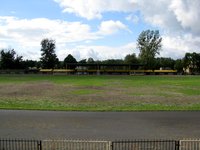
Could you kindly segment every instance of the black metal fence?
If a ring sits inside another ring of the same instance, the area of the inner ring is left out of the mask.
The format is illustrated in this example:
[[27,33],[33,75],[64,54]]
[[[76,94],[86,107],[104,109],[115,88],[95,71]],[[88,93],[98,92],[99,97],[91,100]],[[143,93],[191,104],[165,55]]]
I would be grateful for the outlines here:
[[179,150],[179,141],[169,140],[136,140],[134,141],[116,141],[112,142],[112,150]]
[[187,140],[129,140],[107,141],[102,141],[80,140],[26,140],[0,139],[0,150],[200,150],[200,140],[191,140],[193,139]]
[[42,141],[38,140],[26,140],[20,139],[22,140],[4,139],[0,139],[0,150],[42,150]]

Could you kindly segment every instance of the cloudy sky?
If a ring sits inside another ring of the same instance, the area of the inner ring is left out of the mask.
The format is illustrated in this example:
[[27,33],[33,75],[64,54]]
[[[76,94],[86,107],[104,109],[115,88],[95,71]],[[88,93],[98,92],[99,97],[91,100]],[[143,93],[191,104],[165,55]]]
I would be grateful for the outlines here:
[[137,39],[140,33],[144,30],[150,29],[153,30],[159,30],[163,40],[162,44],[163,46],[162,51],[160,56],[165,57],[179,58],[183,57],[186,52],[200,52],[200,0],[0,0],[0,49],[7,48],[14,48],[19,55],[23,55],[24,59],[28,59],[39,60],[41,52],[40,51],[41,46],[40,45],[41,40],[45,38],[50,38],[56,40],[56,53],[61,61],[69,54],[71,54],[78,60],[91,57],[97,60],[102,60],[110,58],[115,59],[119,59],[124,58],[125,55],[132,53],[139,53],[136,46]]

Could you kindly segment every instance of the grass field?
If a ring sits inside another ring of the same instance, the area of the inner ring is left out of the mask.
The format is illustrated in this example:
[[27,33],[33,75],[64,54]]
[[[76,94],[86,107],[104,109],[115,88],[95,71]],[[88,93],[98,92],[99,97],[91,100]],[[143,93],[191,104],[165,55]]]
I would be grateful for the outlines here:
[[17,109],[40,110],[55,110],[78,111],[128,111],[171,110],[200,110],[200,76],[64,76],[42,75],[0,75],[0,109]]

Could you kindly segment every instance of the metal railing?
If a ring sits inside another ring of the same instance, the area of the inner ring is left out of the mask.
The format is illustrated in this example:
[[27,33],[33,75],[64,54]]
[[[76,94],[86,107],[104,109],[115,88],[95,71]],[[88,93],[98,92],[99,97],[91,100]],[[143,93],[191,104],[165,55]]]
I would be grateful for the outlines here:
[[196,139],[193,140],[193,139],[189,140],[180,140],[180,150],[200,150],[200,140],[198,139],[194,140]]
[[22,140],[24,139],[19,140],[15,139],[16,140],[10,139],[0,139],[0,150],[42,150],[42,141],[38,140]]
[[200,141],[199,139],[191,140],[193,139],[185,140],[124,140],[112,141],[80,140],[26,140],[20,139],[22,140],[4,139],[0,139],[0,150],[200,150]]
[[110,150],[110,142],[108,141],[98,141],[82,140],[46,140],[42,141],[42,150]]
[[177,141],[171,140],[137,140],[133,141],[116,141],[112,142],[112,150],[178,150],[178,146]]

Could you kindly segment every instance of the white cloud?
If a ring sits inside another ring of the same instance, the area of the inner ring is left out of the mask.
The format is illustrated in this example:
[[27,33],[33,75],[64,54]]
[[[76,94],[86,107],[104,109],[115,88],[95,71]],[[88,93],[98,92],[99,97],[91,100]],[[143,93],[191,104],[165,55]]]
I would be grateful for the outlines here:
[[145,0],[137,0],[138,2],[138,9],[140,10],[141,16],[142,16],[144,21],[154,26],[161,28],[165,30],[171,31],[182,30],[182,28],[180,24],[177,20],[173,12],[170,8],[171,2],[173,0],[153,0],[149,1]]
[[164,28],[166,30],[174,30],[172,31],[180,30],[193,32],[193,34],[197,32],[200,33],[200,21],[199,23],[200,17],[200,0],[150,0],[152,1],[146,0],[53,0],[59,4],[63,8],[63,12],[72,13],[84,18],[90,19],[101,18],[103,17],[103,13],[108,12],[124,12],[132,14],[125,19],[131,20],[137,22],[139,18],[133,14],[138,10],[143,16],[145,21],[153,25]]
[[34,55],[37,59],[41,56],[39,56],[40,44],[41,40],[45,38],[51,38],[56,40],[56,44],[60,47],[67,45],[67,43],[71,43],[76,42],[92,40],[98,39],[102,37],[96,33],[91,32],[90,27],[89,25],[80,23],[81,22],[69,22],[58,20],[50,20],[45,18],[29,19],[20,19],[13,17],[0,17],[0,42],[1,48],[5,48],[12,47],[12,46],[16,49],[20,49],[20,53],[23,54],[26,59],[26,56],[30,58],[30,52],[38,54],[36,55],[38,56]]
[[135,0],[53,0],[58,3],[59,3],[62,8],[63,8],[63,12],[72,13],[76,14],[78,16],[86,18],[90,20],[91,19],[100,18],[98,19],[102,18],[102,13],[112,11],[123,12],[127,12],[132,11],[135,7]]
[[[77,14],[75,15],[88,19],[103,18],[103,14],[106,12],[125,12],[128,14],[125,19],[134,23],[136,23],[140,20],[142,20],[149,24],[162,30],[164,34],[163,37],[163,50],[162,55],[170,56],[175,58],[183,56],[185,52],[194,51],[200,51],[199,45],[200,45],[200,9],[200,0],[137,0],[54,0],[62,7],[64,12]],[[121,22],[106,21],[108,22],[102,22],[99,28],[102,33],[108,34],[112,34],[116,32],[120,29],[124,29],[127,27]],[[138,18],[134,13],[139,12],[142,18]],[[176,56],[173,55],[176,53]]]
[[[70,52],[79,58],[95,57],[99,59],[114,58],[123,58],[128,52],[133,53],[129,50],[135,48],[135,44],[128,44],[125,46],[118,47],[100,46],[95,46],[93,42],[98,39],[103,38],[109,35],[115,34],[121,31],[126,31],[130,32],[129,27],[121,20],[125,19],[134,23],[139,21],[143,21],[161,30],[163,34],[163,50],[161,53],[162,56],[177,58],[183,56],[185,52],[190,52],[195,51],[200,52],[200,0],[123,0],[53,0],[60,5],[65,13],[72,13],[80,17],[88,19],[103,19],[105,13],[114,12],[126,12],[127,17],[118,19],[117,21],[109,20],[108,21],[102,20],[98,27],[97,31],[92,31],[90,25],[79,22],[70,22],[58,20],[51,20],[46,18],[26,19],[21,19],[14,17],[0,17],[0,48],[13,47],[22,51],[23,55],[28,58],[40,58],[40,43],[43,38],[52,38],[56,40],[57,52],[60,58],[62,58]],[[85,43],[85,45],[77,46],[77,42]]]
[[118,21],[108,20],[110,21],[105,21],[101,22],[101,24],[99,28],[99,34],[106,35],[110,35],[115,33],[121,30],[126,30],[130,32],[130,31],[126,25],[119,21]]
[[188,32],[194,34],[200,34],[200,21],[199,23],[200,17],[200,1],[198,0],[153,0],[149,1],[145,0],[138,0],[138,3],[139,9],[144,18],[145,21],[155,26],[160,27],[165,30],[167,30],[170,32]]
[[199,23],[200,17],[200,1],[198,0],[179,0],[175,0],[171,2],[170,8],[173,12],[177,20],[185,30],[189,29],[191,32],[200,34],[200,21]]
[[145,21],[152,25],[162,29],[164,34],[162,35],[163,39],[163,51],[161,52],[161,56],[167,57],[180,58],[184,56],[185,52],[194,52],[192,51],[200,52],[200,21],[199,23],[200,17],[200,1],[198,0],[167,0],[169,1],[163,0],[153,0],[149,1],[145,0],[138,0],[138,4],[140,9],[140,11],[143,16]]
[[164,35],[163,38],[163,50],[161,52],[161,56],[167,57],[180,58],[184,57],[185,53],[188,52],[196,52],[200,53],[200,48],[199,50],[200,44],[200,37],[194,37],[190,34],[186,34],[182,36],[172,36]]
[[[91,57],[96,60],[114,59],[123,59],[127,54],[134,53],[138,54],[138,51],[134,50],[136,49],[136,45],[133,41],[133,43],[128,43],[128,44],[117,47],[107,46],[102,46],[92,45],[88,46],[84,45],[75,46],[74,48],[67,51],[68,55],[69,53],[71,54],[77,59],[79,60],[84,59],[90,58]],[[60,51],[60,55],[62,56],[66,56],[66,51],[62,50],[64,51]],[[64,58],[65,57],[61,58],[64,59]]]
[[140,20],[138,16],[133,14],[130,14],[130,15],[126,17],[126,20],[133,22],[135,24],[137,24],[139,21]]
[[[24,56],[24,59],[40,59],[40,43],[42,39],[47,38],[51,38],[56,40],[56,52],[58,56],[61,60],[70,53],[75,54],[78,58],[91,57],[103,59],[103,57],[112,56],[113,52],[112,48],[109,48],[110,52],[110,55],[108,55],[104,52],[102,55],[98,46],[97,47],[93,46],[77,47],[77,43],[83,42],[86,45],[92,44],[93,41],[101,38],[105,38],[106,35],[114,34],[121,30],[129,30],[124,24],[119,21],[113,21],[111,20],[107,21],[103,21],[100,25],[98,31],[91,31],[90,26],[79,22],[69,22],[58,20],[52,20],[44,18],[28,19],[21,19],[13,17],[0,17],[0,42],[1,48],[5,48],[12,47],[17,51],[17,53]],[[75,46],[75,50],[73,50]],[[117,54],[114,55],[117,56]]]
[[83,24],[79,22],[69,22],[58,20],[50,20],[45,18],[29,19],[31,20],[25,19],[20,19],[12,17],[0,17],[0,25],[2,31],[4,31],[0,33],[1,35],[1,39],[3,38],[2,37],[6,38],[18,39],[16,40],[24,45],[31,44],[32,42],[36,42],[41,41],[42,38],[47,38],[45,37],[53,38],[57,40],[57,42],[62,43],[82,41],[87,40],[94,39],[98,39],[99,37],[95,34],[90,31],[90,26],[86,24]]

